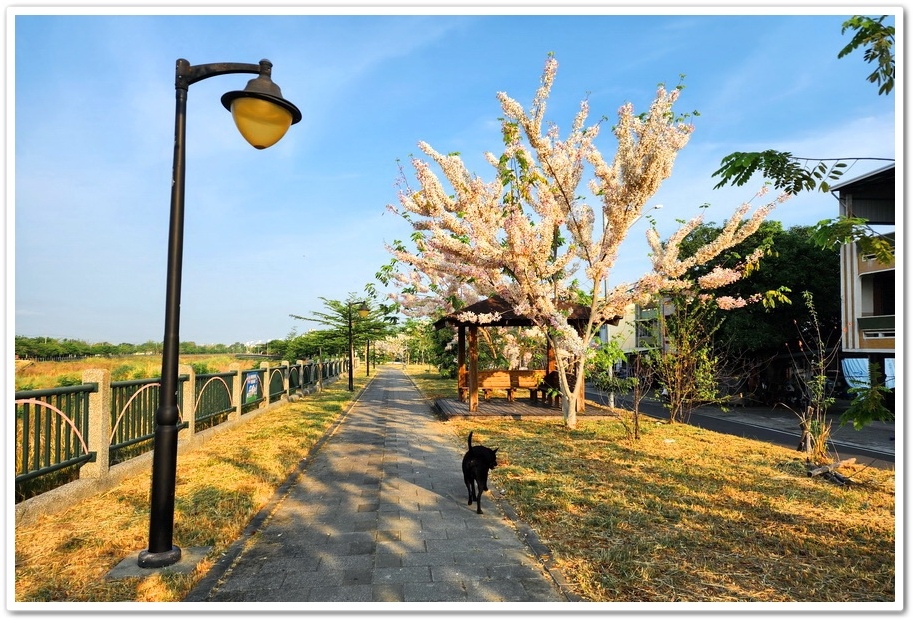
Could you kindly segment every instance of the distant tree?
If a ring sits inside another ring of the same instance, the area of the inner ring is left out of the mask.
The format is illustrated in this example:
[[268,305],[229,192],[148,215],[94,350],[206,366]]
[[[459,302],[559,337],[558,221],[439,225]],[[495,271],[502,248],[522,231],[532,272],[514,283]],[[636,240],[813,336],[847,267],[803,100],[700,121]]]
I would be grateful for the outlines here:
[[61,339],[49,337],[35,337],[15,336],[14,345],[15,354],[22,359],[34,359],[87,357],[93,354],[92,347],[86,341],[70,339]]
[[421,320],[410,318],[400,329],[396,335],[403,340],[402,356],[407,355],[406,362],[429,362],[435,346],[432,334],[434,330],[430,320]]
[[22,359],[33,359],[38,357],[39,350],[36,342],[36,338],[32,338],[24,336],[16,335],[14,341],[14,351],[17,358]]
[[721,353],[715,348],[715,336],[717,325],[722,321],[716,317],[718,308],[711,297],[696,296],[683,292],[676,292],[666,296],[662,294],[659,302],[658,325],[659,329],[658,346],[647,351],[645,361],[661,388],[663,400],[669,410],[669,422],[687,422],[694,411],[700,406],[719,402],[721,398],[720,387],[722,383],[723,369],[720,360]]
[[316,359],[319,355],[333,357],[346,353],[347,345],[346,338],[341,336],[336,330],[319,329],[304,333],[286,341],[285,358],[291,361],[312,359]]
[[[786,230],[778,220],[764,222],[753,235],[718,258],[713,262],[734,269],[755,249],[760,248],[765,251],[750,272],[742,279],[717,289],[720,295],[748,298],[755,293],[769,293],[780,302],[776,305],[756,305],[728,311],[715,310],[718,340],[727,344],[734,353],[765,359],[784,353],[786,344],[797,340],[796,323],[805,321],[810,316],[807,306],[798,293],[808,290],[819,312],[817,316],[822,334],[838,341],[840,322],[840,267],[838,251],[820,248],[810,243],[811,226],[794,226]],[[685,253],[692,253],[716,237],[722,226],[702,225],[684,239],[682,246]],[[817,278],[812,280],[812,268],[816,266]],[[702,266],[701,270],[710,270],[712,266]]]
[[266,347],[267,354],[272,355],[278,355],[282,356],[285,352],[287,347],[287,340],[279,339],[268,340]]
[[121,354],[120,349],[114,345],[108,342],[100,342],[92,345],[90,350],[93,355],[97,355],[109,357],[117,354]]
[[[291,318],[319,323],[328,328],[322,332],[309,332],[317,334],[308,340],[312,347],[319,346],[324,354],[334,353],[347,353],[351,332],[355,351],[362,352],[359,347],[368,341],[382,340],[392,333],[395,325],[391,311],[391,307],[379,304],[370,297],[359,297],[354,293],[350,293],[346,301],[335,300],[320,297],[326,311],[314,311],[308,316],[290,314]],[[359,315],[358,309],[363,301],[369,308],[369,314],[364,318]],[[293,346],[295,351],[306,343],[294,339]]]

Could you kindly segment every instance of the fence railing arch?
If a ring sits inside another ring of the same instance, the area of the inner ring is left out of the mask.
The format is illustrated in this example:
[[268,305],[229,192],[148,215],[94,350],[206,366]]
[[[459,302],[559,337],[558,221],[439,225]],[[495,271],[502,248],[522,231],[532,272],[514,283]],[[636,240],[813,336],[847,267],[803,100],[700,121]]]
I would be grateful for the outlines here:
[[195,431],[204,430],[225,421],[235,408],[233,401],[236,373],[217,373],[197,375],[195,381],[195,400],[194,407]]
[[[48,483],[46,491],[77,479],[106,477],[112,466],[150,451],[155,429],[155,414],[159,404],[159,378],[112,382],[108,370],[85,370],[82,385],[15,392],[16,436],[16,503],[42,492],[41,486],[27,491],[18,486],[45,476]],[[180,366],[179,387],[179,412],[181,435],[191,435],[258,411],[291,395],[319,390],[322,382],[336,378],[345,368],[344,360],[328,360],[321,362],[307,361],[262,363],[260,368],[246,369],[236,366],[227,372],[197,375],[190,366]],[[63,481],[57,483],[58,475],[73,467],[79,467]]]
[[[15,401],[16,423],[16,468],[15,483],[22,483],[63,468],[81,464],[93,460],[94,456],[85,438],[88,433],[88,393],[98,390],[95,385],[85,384],[80,386],[17,393]],[[63,410],[70,406],[71,415]],[[53,397],[61,398],[55,401]]]

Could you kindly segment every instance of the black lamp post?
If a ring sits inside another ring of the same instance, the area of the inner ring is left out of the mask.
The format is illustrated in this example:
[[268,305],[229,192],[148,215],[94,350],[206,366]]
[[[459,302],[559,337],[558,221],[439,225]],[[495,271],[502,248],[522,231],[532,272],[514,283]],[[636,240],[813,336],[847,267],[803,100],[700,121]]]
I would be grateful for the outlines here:
[[179,323],[185,187],[185,149],[187,94],[190,85],[210,77],[233,73],[259,74],[257,78],[251,79],[244,90],[228,92],[222,96],[221,102],[232,114],[239,131],[247,141],[257,149],[265,149],[280,140],[292,124],[299,122],[302,117],[297,107],[283,98],[280,89],[270,78],[272,65],[269,60],[261,60],[259,64],[219,63],[192,66],[186,59],[177,59],[175,85],[176,93],[175,134],[168,251],[165,322],[160,390],[154,435],[149,540],[149,547],[138,555],[138,565],[143,568],[157,568],[169,566],[181,560],[181,550],[172,543],[174,516],[179,414],[178,401]]
[[[356,302],[348,302],[348,338],[349,354],[348,377],[348,387],[349,391],[353,391],[354,387],[353,382],[354,352],[354,348],[352,330],[353,326],[352,319],[352,307]],[[365,301],[361,301],[357,310],[360,317],[364,318],[368,316],[370,311]]]

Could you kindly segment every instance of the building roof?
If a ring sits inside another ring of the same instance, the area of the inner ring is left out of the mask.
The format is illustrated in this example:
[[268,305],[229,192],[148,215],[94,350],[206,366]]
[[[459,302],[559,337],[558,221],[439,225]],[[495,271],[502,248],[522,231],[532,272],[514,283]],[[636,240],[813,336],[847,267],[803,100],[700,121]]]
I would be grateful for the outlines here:
[[843,181],[829,188],[832,191],[852,192],[854,188],[870,186],[877,183],[883,184],[890,183],[892,186],[895,178],[895,162],[870,172],[848,180]]
[[841,215],[858,217],[866,219],[871,225],[894,225],[896,220],[896,189],[895,164],[891,164],[866,174],[833,186],[831,190],[839,200],[839,211]]

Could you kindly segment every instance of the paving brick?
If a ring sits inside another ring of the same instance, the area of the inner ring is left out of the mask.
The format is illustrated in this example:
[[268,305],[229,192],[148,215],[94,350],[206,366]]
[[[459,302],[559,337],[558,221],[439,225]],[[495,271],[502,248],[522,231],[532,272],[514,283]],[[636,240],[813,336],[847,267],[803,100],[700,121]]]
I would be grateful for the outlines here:
[[412,583],[404,585],[404,602],[460,602],[467,601],[467,595],[464,586],[454,584],[438,582],[431,582],[427,583]]
[[482,516],[466,504],[466,491],[460,472],[460,461],[466,446],[438,421],[409,379],[396,367],[383,368],[312,457],[297,482],[278,500],[269,517],[232,562],[215,567],[201,584],[210,590],[191,592],[197,598],[214,602],[492,602],[565,601],[565,597],[534,556],[533,550],[519,539],[515,528],[493,495],[484,495]]

